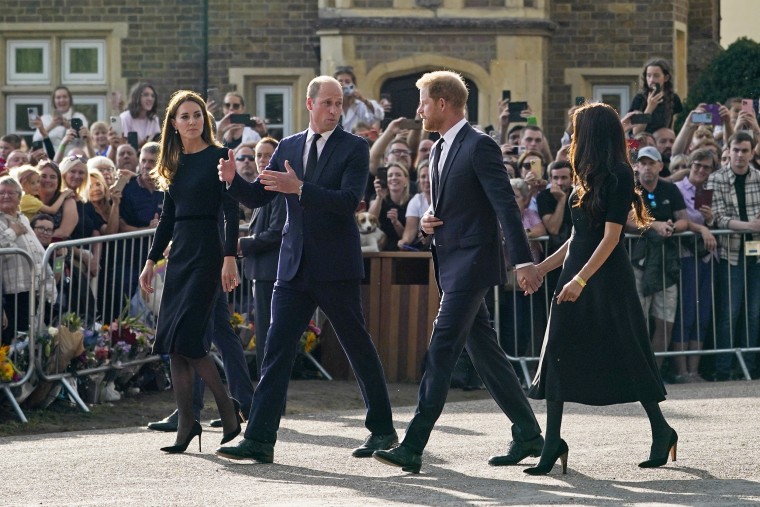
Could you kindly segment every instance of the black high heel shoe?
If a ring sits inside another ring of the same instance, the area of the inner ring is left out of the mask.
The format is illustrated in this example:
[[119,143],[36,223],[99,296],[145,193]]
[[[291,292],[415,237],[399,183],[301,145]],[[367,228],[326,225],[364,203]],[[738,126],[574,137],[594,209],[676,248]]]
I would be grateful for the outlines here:
[[225,433],[221,441],[221,445],[228,443],[239,435],[242,429],[240,421],[242,420],[242,416],[240,412],[240,405],[238,401],[234,398],[230,398],[233,404],[234,409],[234,413],[237,424],[237,428],[229,433]]
[[670,427],[671,433],[668,435],[667,446],[662,453],[664,445],[665,438],[658,439],[654,439],[652,445],[649,459],[643,462],[639,463],[638,467],[645,468],[655,468],[667,464],[668,454],[670,454],[672,461],[676,461],[677,451],[678,436],[675,430]]
[[545,462],[543,462],[544,456],[542,452],[542,458],[537,466],[529,468],[523,470],[524,473],[531,475],[545,475],[549,473],[558,459],[561,460],[563,474],[567,474],[567,462],[569,451],[568,446],[564,440],[560,438],[560,444],[556,452]]
[[167,453],[184,453],[190,443],[195,436],[198,436],[199,444],[199,453],[201,450],[201,440],[202,428],[198,421],[194,421],[192,428],[186,439],[183,443],[161,448],[160,450]]

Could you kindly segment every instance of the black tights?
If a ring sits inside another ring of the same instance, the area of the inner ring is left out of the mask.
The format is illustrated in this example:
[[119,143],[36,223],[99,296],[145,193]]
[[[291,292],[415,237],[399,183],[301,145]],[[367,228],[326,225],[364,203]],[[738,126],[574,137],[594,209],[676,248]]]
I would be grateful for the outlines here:
[[200,359],[190,358],[176,353],[171,355],[170,363],[173,387],[179,415],[177,437],[177,443],[182,443],[191,430],[194,422],[193,409],[193,398],[194,376],[196,372],[212,392],[221,417],[223,422],[224,434],[235,430],[238,424],[233,405],[222,382],[217,369],[209,354]]
[[[561,435],[560,437],[564,403],[561,401],[547,401],[547,419],[545,435],[545,442],[542,454],[542,462],[545,456],[549,457],[553,456],[560,445]],[[667,423],[661,410],[657,402],[642,402],[650,423],[653,439],[670,435],[670,427]]]

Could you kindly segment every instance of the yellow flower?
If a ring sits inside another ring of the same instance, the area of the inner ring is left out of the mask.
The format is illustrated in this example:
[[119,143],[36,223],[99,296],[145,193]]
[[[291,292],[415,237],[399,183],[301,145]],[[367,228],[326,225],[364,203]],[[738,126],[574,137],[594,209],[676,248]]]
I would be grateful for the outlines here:
[[256,336],[254,335],[252,335],[246,347],[246,350],[253,350],[255,349],[256,341]]
[[0,364],[4,362],[6,360],[8,353],[10,347],[8,345],[0,347]]
[[8,362],[3,362],[0,368],[0,381],[7,382],[11,381],[14,373],[14,369],[12,365]]

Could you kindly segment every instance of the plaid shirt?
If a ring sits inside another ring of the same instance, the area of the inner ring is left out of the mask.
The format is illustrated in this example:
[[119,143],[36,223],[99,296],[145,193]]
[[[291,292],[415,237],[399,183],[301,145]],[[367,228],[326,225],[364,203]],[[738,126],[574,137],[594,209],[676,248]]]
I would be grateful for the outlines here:
[[[38,275],[34,288],[39,289],[40,269],[45,251],[33,231],[29,221],[23,214],[19,213],[14,217],[0,212],[0,248],[19,248],[30,254],[37,268]],[[2,270],[2,294],[16,294],[31,291],[32,277],[29,264],[25,258],[18,254],[0,256],[0,266]],[[55,301],[57,293],[51,268],[46,265],[45,278],[47,297],[49,302]],[[26,233],[17,235],[9,225],[14,222],[19,223],[28,229]]]
[[[729,166],[711,174],[706,187],[714,190],[713,201],[714,226],[719,229],[729,229],[728,224],[730,220],[741,220],[735,186],[736,175]],[[745,188],[747,217],[751,220],[756,217],[760,216],[760,171],[751,167],[745,181]],[[741,246],[741,234],[718,235],[719,255],[722,260],[726,260],[732,265],[737,265]],[[760,234],[746,235],[746,240],[760,240]]]

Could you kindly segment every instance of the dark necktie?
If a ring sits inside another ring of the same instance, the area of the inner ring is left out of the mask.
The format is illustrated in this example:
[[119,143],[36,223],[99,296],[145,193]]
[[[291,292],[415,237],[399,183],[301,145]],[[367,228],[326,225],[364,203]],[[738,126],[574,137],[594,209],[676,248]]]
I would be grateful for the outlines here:
[[434,204],[437,200],[437,197],[440,191],[439,184],[440,186],[439,162],[441,157],[444,141],[442,137],[435,148],[434,152],[432,172],[432,179],[433,183],[432,188],[433,189],[432,196]]
[[315,173],[318,159],[317,141],[321,138],[321,134],[315,133],[313,136],[311,146],[308,154],[307,161],[304,173],[304,181],[311,181]]

